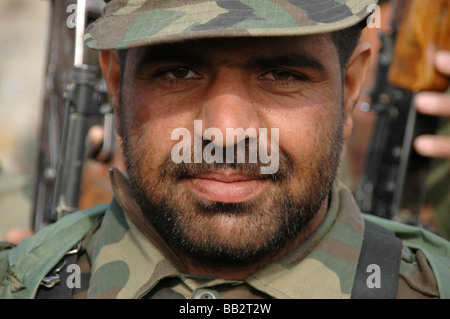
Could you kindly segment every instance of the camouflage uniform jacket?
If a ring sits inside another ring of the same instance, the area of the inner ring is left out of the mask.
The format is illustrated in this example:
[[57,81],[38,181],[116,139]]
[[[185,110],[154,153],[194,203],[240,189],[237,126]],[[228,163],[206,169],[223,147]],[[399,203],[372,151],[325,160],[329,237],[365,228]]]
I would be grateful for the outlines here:
[[[73,298],[192,298],[194,294],[203,288],[214,290],[224,298],[350,298],[354,278],[363,238],[364,220],[348,189],[337,184],[333,187],[328,213],[321,225],[309,238],[293,251],[242,280],[226,280],[209,276],[182,274],[167,261],[154,245],[127,216],[116,199],[109,205],[105,205],[95,208],[96,212],[83,212],[93,219],[100,217],[99,222],[90,221],[96,225],[84,236],[83,245],[84,249],[77,262],[82,271],[81,287],[74,290]],[[397,298],[439,298],[438,286],[433,271],[424,253],[419,249],[404,246],[401,261]],[[30,265],[23,274],[14,267],[25,257],[17,257],[12,248],[6,274],[0,272],[0,298],[15,298],[28,289],[27,280],[43,280],[32,277],[34,269]],[[417,236],[399,226],[400,232],[404,232],[403,237],[417,238],[432,241],[441,239],[420,230]],[[69,223],[67,231],[77,232],[79,221]],[[62,219],[77,218],[76,213]],[[448,246],[443,245],[447,250],[446,260],[448,269]],[[40,236],[41,231],[36,236],[35,241],[41,241]],[[448,271],[444,279],[448,285]],[[59,222],[48,227],[55,227]],[[51,261],[56,264],[58,259]],[[51,259],[51,253],[46,258]]]

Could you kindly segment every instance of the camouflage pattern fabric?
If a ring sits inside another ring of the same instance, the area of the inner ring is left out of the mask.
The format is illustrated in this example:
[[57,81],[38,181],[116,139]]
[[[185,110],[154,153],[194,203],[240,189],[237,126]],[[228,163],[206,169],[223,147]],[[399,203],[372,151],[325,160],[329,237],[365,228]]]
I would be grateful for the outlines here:
[[105,15],[86,29],[85,40],[89,48],[100,50],[117,50],[149,45],[193,39],[216,37],[263,36],[285,36],[302,35],[335,31],[349,27],[359,22],[369,15],[368,6],[378,2],[374,0],[218,0],[214,1],[206,0],[112,0],[105,6]]
[[[226,280],[213,277],[183,274],[173,267],[135,225],[129,220],[117,201],[113,201],[106,213],[100,228],[88,242],[85,256],[78,260],[85,278],[90,278],[90,286],[84,285],[75,293],[74,298],[192,298],[195,293],[201,289],[214,290],[223,298],[350,298],[351,291],[363,237],[364,222],[349,190],[340,184],[333,187],[331,200],[327,216],[321,225],[311,237],[292,252],[253,274],[244,280]],[[414,252],[405,246],[401,262],[398,298],[435,298],[439,295],[432,271],[420,250]]]

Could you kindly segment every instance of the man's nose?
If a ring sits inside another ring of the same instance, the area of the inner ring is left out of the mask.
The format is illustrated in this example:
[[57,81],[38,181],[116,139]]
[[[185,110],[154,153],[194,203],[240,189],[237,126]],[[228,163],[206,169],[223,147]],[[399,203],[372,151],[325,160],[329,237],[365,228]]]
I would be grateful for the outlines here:
[[[202,111],[202,126],[203,130],[202,135],[205,136],[205,131],[209,129],[218,130],[222,133],[222,141],[215,136],[214,143],[219,146],[226,147],[235,145],[245,138],[257,138],[258,132],[261,125],[261,120],[258,111],[258,100],[254,89],[240,70],[228,68],[217,73],[213,80],[210,84],[204,100]],[[245,135],[229,135],[237,129],[242,129],[252,136]],[[227,139],[227,132],[229,136]]]

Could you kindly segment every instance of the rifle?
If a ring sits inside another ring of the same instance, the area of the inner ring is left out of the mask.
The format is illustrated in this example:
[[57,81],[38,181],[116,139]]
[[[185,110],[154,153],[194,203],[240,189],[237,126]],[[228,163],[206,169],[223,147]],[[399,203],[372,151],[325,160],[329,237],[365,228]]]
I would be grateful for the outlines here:
[[371,110],[378,114],[364,170],[357,188],[355,196],[362,212],[390,219],[395,219],[404,223],[417,224],[418,215],[426,199],[426,182],[430,159],[420,156],[412,146],[413,141],[418,135],[435,133],[438,119],[417,113],[412,103],[415,93],[422,91],[445,91],[449,85],[449,80],[435,71],[433,56],[439,50],[450,50],[450,0],[436,0],[432,2],[421,0],[393,0],[391,25],[393,32],[389,34],[381,34],[382,47],[380,53],[377,79],[371,95]]
[[[54,222],[65,215],[77,210],[80,193],[83,164],[87,157],[86,139],[88,131],[92,125],[100,123],[103,116],[105,125],[111,128],[110,132],[106,132],[102,160],[106,161],[110,159],[114,151],[112,116],[113,109],[109,103],[106,87],[98,67],[98,56],[85,47],[82,37],[87,24],[100,16],[104,3],[100,0],[86,2],[86,0],[51,0],[50,29],[46,78],[44,90],[44,102],[40,141],[32,217],[32,228],[36,231]],[[71,18],[76,18],[76,22]]]

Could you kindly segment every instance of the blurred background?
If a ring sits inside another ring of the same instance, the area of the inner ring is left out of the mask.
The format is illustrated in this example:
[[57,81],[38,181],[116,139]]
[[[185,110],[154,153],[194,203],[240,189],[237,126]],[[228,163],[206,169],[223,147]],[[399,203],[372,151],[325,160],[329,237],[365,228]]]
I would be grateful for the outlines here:
[[43,81],[44,80],[48,31],[49,2],[44,0],[0,0],[0,7],[0,240],[4,239],[5,232],[12,228],[30,228],[30,222],[32,191],[32,183],[37,153],[37,142],[39,138],[39,130],[41,118]]

